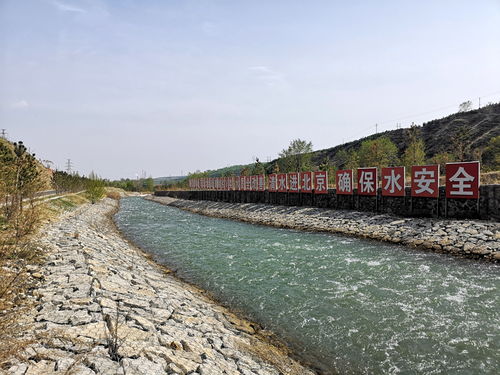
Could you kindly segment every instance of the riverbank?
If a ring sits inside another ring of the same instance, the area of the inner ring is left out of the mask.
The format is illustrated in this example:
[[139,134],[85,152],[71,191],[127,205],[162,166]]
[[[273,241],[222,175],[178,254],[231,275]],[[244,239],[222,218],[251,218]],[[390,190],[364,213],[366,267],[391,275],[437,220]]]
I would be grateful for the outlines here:
[[400,244],[419,249],[451,254],[455,256],[478,259],[494,262],[500,262],[500,224],[496,222],[464,220],[449,220],[422,218],[402,218],[384,214],[375,214],[351,211],[306,207],[295,207],[258,204],[226,203],[222,202],[181,200],[168,197],[148,196],[147,199],[202,215],[235,220],[256,224],[301,230],[327,232],[349,235]]
[[114,226],[111,214],[116,211],[118,203],[110,198],[92,206],[88,204],[62,216],[60,220],[45,227],[37,245],[47,252],[45,261],[28,269],[38,282],[30,293],[33,307],[21,318],[25,331],[20,339],[30,343],[4,371],[8,374],[166,374],[298,374],[314,374],[287,356],[285,349],[271,345],[252,323],[238,318],[228,310],[216,304],[196,288],[180,281],[123,238]]

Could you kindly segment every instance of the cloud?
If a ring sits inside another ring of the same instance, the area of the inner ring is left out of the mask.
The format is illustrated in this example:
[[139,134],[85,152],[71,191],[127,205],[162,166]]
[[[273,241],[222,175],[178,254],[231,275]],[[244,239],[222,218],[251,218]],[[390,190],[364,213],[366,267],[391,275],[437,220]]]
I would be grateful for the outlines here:
[[52,3],[58,10],[65,12],[71,12],[82,13],[86,13],[87,11],[81,8],[68,4],[58,1],[53,0]]
[[24,99],[22,100],[16,101],[11,103],[10,106],[11,108],[16,109],[23,109],[29,107],[29,103],[25,100]]

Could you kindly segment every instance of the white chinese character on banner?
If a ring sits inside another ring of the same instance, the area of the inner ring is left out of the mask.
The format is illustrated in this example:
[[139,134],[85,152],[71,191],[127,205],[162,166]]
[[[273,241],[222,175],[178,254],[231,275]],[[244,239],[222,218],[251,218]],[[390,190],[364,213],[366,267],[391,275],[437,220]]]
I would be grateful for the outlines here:
[[361,192],[364,192],[369,193],[374,191],[374,176],[372,171],[361,171],[360,183],[361,185]]
[[285,176],[281,176],[278,181],[278,190],[286,190],[286,178]]
[[270,175],[269,178],[269,190],[273,191],[276,190],[276,175]]
[[263,175],[259,175],[258,178],[258,190],[260,191],[264,190],[265,186],[264,188],[265,180]]
[[345,192],[350,192],[351,190],[351,178],[350,173],[346,172],[345,172],[339,175],[339,187],[340,191]]
[[457,171],[449,180],[453,182],[459,182],[455,184],[452,184],[452,188],[457,190],[451,190],[449,195],[473,195],[473,191],[466,191],[463,189],[471,189],[471,184],[466,184],[466,182],[470,182],[474,181],[474,177],[468,174],[463,167],[459,167]]
[[325,174],[317,174],[316,183],[316,190],[318,191],[322,191],[326,190],[326,178]]
[[290,175],[290,190],[296,191],[297,189],[298,191],[298,179],[296,174],[292,174],[294,175]]
[[385,185],[384,189],[389,191],[391,194],[395,192],[397,187],[398,191],[402,190],[402,186],[400,185],[398,181],[400,180],[402,176],[398,173],[396,176],[394,168],[393,170],[392,168],[390,176],[384,176],[384,177],[387,181],[386,185]]
[[302,189],[305,190],[311,190],[311,179],[308,173],[303,175],[302,184]]
[[420,171],[416,171],[415,174],[415,178],[414,180],[417,185],[418,189],[414,190],[416,194],[420,194],[424,192],[429,192],[427,193],[433,194],[434,193],[434,189],[430,188],[430,184],[434,183],[435,181],[434,171],[428,171],[424,168]]

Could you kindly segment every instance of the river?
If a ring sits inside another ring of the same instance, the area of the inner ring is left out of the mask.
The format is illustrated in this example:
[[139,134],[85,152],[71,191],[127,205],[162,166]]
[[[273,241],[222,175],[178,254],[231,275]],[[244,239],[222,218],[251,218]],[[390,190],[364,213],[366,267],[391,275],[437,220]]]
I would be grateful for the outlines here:
[[336,235],[304,232],[253,225],[227,220],[201,216],[139,198],[124,198],[114,220],[128,238],[152,254],[157,261],[176,271],[180,277],[209,291],[219,300],[270,330],[286,342],[300,358],[326,373],[355,374],[419,373],[424,374],[496,374],[500,366],[500,269],[497,265],[415,250],[400,246]]

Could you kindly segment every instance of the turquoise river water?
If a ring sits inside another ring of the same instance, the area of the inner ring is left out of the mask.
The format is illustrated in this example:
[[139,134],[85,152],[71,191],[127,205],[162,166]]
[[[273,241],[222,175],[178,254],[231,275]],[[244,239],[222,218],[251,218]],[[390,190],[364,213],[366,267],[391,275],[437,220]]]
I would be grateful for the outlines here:
[[500,367],[500,266],[409,249],[404,247],[328,234],[302,232],[254,225],[196,215],[138,198],[124,198],[115,218],[118,226],[131,240],[154,255],[155,259],[176,271],[179,276],[209,291],[220,301],[274,332],[288,344],[298,356],[324,373],[357,374],[498,374]]

